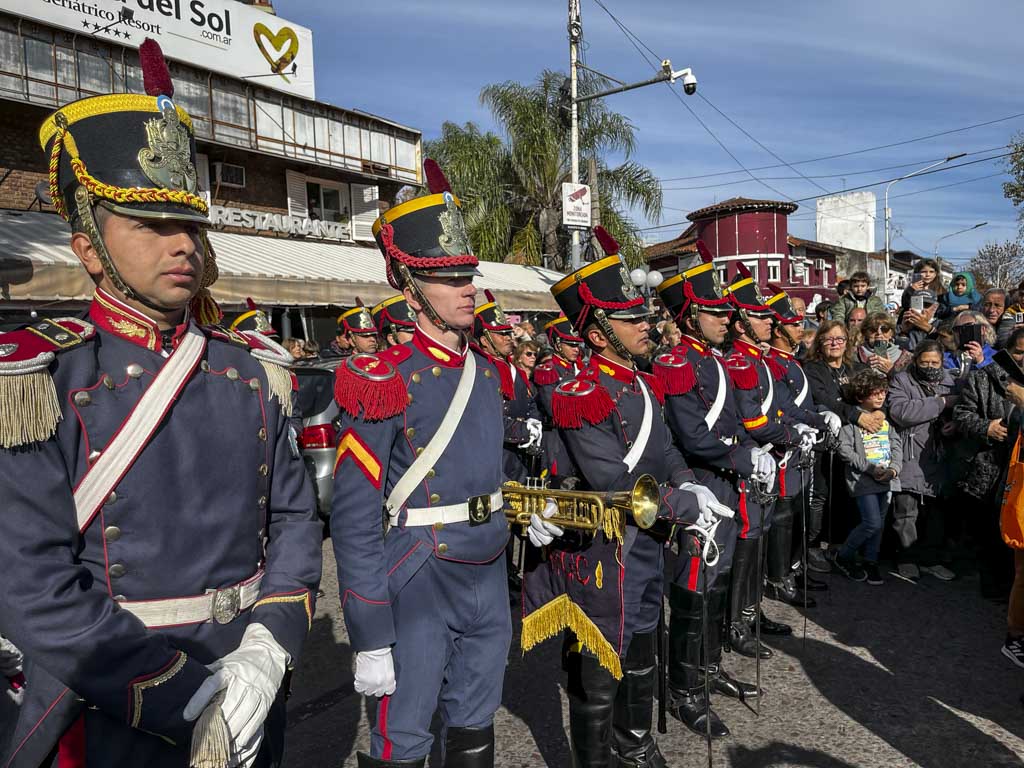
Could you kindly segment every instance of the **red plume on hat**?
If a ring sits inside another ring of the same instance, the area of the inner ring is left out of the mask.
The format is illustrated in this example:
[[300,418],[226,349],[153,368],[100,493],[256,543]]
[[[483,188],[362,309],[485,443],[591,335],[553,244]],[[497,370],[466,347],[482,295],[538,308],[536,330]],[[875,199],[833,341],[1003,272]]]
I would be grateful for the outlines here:
[[775,295],[785,292],[777,284],[768,283],[767,286],[773,293]]
[[713,263],[713,256],[703,240],[699,239],[696,242],[696,247],[701,259],[705,263]]
[[174,97],[174,88],[166,62],[159,44],[153,38],[146,38],[139,49],[140,62],[143,76],[144,88],[147,94],[156,97],[161,96]]
[[753,276],[749,269],[745,264],[741,262],[737,262],[737,271],[741,277],[747,278]]
[[433,194],[439,194],[452,191],[448,180],[438,164],[432,159],[429,158],[424,161],[423,165],[429,191]]
[[360,297],[356,296],[355,298],[355,302],[356,306],[360,307],[364,307],[364,305]]
[[594,235],[598,241],[606,255],[615,255],[619,253],[619,243],[602,226],[598,225],[593,230]]
[[247,297],[246,302],[247,308],[252,311],[258,310],[258,307],[251,297]]
[[496,303],[495,297],[492,292],[488,289],[484,289],[484,293],[486,298],[488,302]]

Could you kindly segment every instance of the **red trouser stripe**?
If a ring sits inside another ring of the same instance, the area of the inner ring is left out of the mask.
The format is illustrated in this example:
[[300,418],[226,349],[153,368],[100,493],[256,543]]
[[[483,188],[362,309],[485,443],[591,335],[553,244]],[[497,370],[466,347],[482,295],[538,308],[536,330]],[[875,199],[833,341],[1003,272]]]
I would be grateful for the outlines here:
[[780,489],[779,494],[780,498],[786,498],[786,486],[785,482],[786,476],[786,467],[779,468],[779,485]]
[[392,755],[392,743],[387,734],[387,713],[390,696],[385,696],[380,699],[378,715],[378,725],[383,741],[383,748],[381,758],[384,760],[390,760]]
[[742,523],[742,527],[739,536],[745,539],[750,529],[750,523],[747,505],[747,494],[745,482],[740,483],[740,492],[738,510]]
[[60,739],[58,753],[58,768],[85,768],[85,723],[83,714],[78,717]]
[[699,575],[701,558],[698,556],[691,557],[690,569],[687,586],[688,590],[694,592],[698,590],[698,579]]

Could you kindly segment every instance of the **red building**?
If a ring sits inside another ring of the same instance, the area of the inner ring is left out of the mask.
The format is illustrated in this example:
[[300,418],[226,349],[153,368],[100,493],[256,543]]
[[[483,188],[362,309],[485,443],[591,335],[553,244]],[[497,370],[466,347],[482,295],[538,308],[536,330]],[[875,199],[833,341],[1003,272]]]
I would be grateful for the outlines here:
[[687,217],[693,223],[674,240],[653,244],[646,249],[649,266],[668,277],[690,266],[696,256],[696,240],[701,239],[713,254],[721,282],[726,285],[735,277],[740,262],[748,268],[765,294],[769,293],[768,284],[778,286],[810,303],[816,298],[834,298],[837,278],[836,259],[844,251],[836,247],[788,235],[787,216],[799,207],[790,202],[733,198],[690,213]]

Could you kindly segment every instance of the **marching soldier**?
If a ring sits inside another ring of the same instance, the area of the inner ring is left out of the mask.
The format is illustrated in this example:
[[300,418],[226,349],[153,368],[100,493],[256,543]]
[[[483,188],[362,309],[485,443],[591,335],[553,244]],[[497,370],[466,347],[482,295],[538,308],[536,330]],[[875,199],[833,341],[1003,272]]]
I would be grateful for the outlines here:
[[[732,302],[734,311],[731,318],[732,354],[727,361],[727,367],[736,389],[742,423],[751,438],[762,447],[773,446],[779,471],[775,478],[784,478],[789,461],[814,438],[805,432],[811,428],[793,422],[789,414],[791,406],[787,389],[783,384],[784,368],[765,357],[763,347],[770,341],[773,318],[772,309],[765,303],[755,282],[745,266],[739,262],[737,275],[724,292]],[[754,483],[754,494],[748,494],[735,556],[730,605],[730,646],[741,655],[769,658],[772,650],[756,642],[757,631],[773,635],[790,635],[793,629],[787,625],[769,620],[764,614],[759,602],[761,591],[763,547],[762,539],[770,527],[773,507],[780,486]]]
[[[804,593],[803,585],[793,570],[793,555],[795,522],[801,512],[797,505],[802,503],[805,514],[811,474],[807,468],[812,454],[802,451],[799,456],[794,456],[779,473],[779,493],[767,538],[766,577],[766,594],[769,598],[801,607],[814,607],[817,601]],[[775,372],[782,366],[781,379],[787,386],[791,405],[786,416],[795,423],[806,424],[823,433],[827,430],[837,435],[840,424],[839,416],[828,411],[817,412],[807,378],[795,354],[802,339],[803,315],[796,312],[785,292],[778,288],[765,302],[773,311],[775,322],[772,331],[771,346],[765,358]],[[828,588],[824,582],[806,576],[807,589],[820,591]],[[801,538],[805,533],[801,524],[799,530]]]
[[544,455],[543,464],[552,487],[562,487],[568,478],[576,478],[576,473],[572,466],[572,461],[552,421],[551,400],[555,387],[563,382],[574,378],[583,369],[581,354],[583,339],[578,336],[570,321],[563,314],[545,324],[544,329],[554,353],[549,361],[537,366],[534,370],[534,382],[537,404],[544,422]]
[[[589,537],[562,534],[562,530],[534,514],[529,530],[532,543],[551,546],[546,560],[527,571],[524,602],[523,649],[564,628],[573,630],[567,658],[571,748],[576,767],[607,766],[612,758],[621,766],[666,766],[651,729],[654,692],[656,634],[662,602],[664,537],[638,527],[630,517],[623,537],[607,526]],[[633,490],[646,474],[655,482],[653,506],[666,522],[686,525],[714,516],[715,496],[697,484],[672,440],[661,413],[662,392],[655,378],[637,371],[632,358],[648,351],[649,311],[629,280],[614,240],[599,228],[595,230],[608,256],[564,278],[550,290],[572,324],[581,330],[593,354],[586,370],[556,387],[551,401],[554,420],[589,492],[617,492]],[[577,610],[567,610],[568,600]]]
[[207,206],[196,187],[195,148],[190,117],[172,101],[173,89],[158,46],[150,39],[140,49],[147,95],[119,94],[89,98],[64,106],[42,124],[40,141],[50,159],[49,187],[57,211],[72,225],[71,247],[97,286],[87,318],[44,320],[0,337],[0,559],[11,564],[0,599],[0,630],[25,652],[25,697],[3,766],[48,766],[59,751],[61,765],[183,767],[199,755],[221,765],[267,766],[280,764],[285,719],[282,680],[298,660],[311,620],[320,572],[321,532],[311,485],[288,425],[291,384],[288,353],[264,336],[199,323],[219,319],[207,289],[218,273],[206,236]]
[[482,351],[492,358],[492,363],[498,370],[504,404],[504,470],[506,479],[524,482],[532,473],[533,458],[541,451],[542,425],[527,374],[516,366],[512,359],[513,350],[512,327],[508,322],[504,312],[489,291],[485,291],[487,302],[476,309],[473,327],[473,335]]
[[369,310],[360,303],[357,306],[342,313],[337,319],[339,335],[343,335],[349,344],[353,354],[371,354],[377,352],[379,344],[378,330]]
[[711,691],[744,700],[761,695],[756,685],[737,680],[721,669],[722,637],[739,524],[745,524],[747,486],[755,477],[764,482],[774,471],[774,461],[751,440],[742,426],[732,382],[727,373],[722,352],[733,306],[722,294],[710,253],[698,242],[702,258],[697,265],[661,283],[656,290],[683,334],[679,347],[655,358],[653,370],[666,392],[665,415],[677,443],[701,484],[711,489],[722,504],[740,511],[739,519],[720,519],[712,537],[719,559],[709,567],[703,550],[710,545],[694,532],[683,531],[678,535],[679,551],[669,597],[670,609],[668,671],[672,714],[695,732],[718,739],[730,733],[705,697],[705,676]]
[[474,319],[476,266],[457,200],[435,162],[423,163],[431,194],[387,210],[372,228],[385,260],[390,283],[403,294],[418,318],[413,340],[376,355],[356,353],[337,369],[335,392],[342,414],[331,522],[344,618],[355,653],[355,690],[378,698],[377,720],[371,737],[371,753],[358,755],[360,767],[423,766],[432,749],[431,718],[439,708],[443,729],[445,765],[451,768],[486,768],[494,763],[493,715],[499,706],[511,629],[504,557],[509,528],[502,510],[502,399],[498,374],[490,359],[468,345]]
[[409,306],[404,296],[400,294],[390,298],[376,305],[371,311],[373,323],[383,344],[385,349],[412,341],[416,324],[416,315]]

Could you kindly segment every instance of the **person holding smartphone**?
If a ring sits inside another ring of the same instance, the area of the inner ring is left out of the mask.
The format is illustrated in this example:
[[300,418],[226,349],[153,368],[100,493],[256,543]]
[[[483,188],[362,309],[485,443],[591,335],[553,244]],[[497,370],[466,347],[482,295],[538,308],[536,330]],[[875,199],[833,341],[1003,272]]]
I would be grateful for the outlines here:
[[[901,307],[900,312],[901,316],[911,308],[911,299],[917,292],[929,290],[942,302],[947,290],[942,280],[941,273],[938,263],[932,259],[922,259],[914,264],[909,285],[905,288],[901,298]],[[940,305],[938,315],[944,319],[948,314],[948,308]]]
[[962,378],[970,371],[985,367],[990,364],[995,353],[995,331],[981,312],[967,310],[960,313],[952,324],[957,346],[956,352],[944,352],[943,367],[947,369],[959,370]]
[[908,366],[912,358],[911,354],[899,346],[895,340],[896,324],[886,312],[870,314],[861,326],[861,340],[857,353],[859,361],[890,377]]

